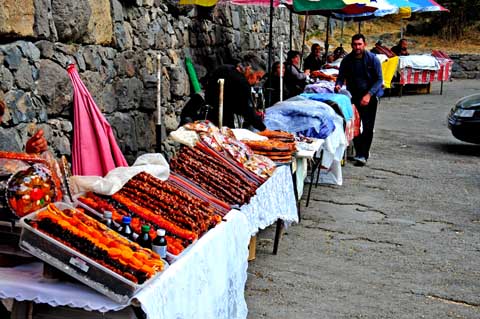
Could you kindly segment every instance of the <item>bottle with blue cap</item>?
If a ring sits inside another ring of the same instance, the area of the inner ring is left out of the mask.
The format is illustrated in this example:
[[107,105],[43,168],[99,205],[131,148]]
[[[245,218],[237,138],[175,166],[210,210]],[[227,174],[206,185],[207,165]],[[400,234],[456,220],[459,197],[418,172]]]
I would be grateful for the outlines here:
[[134,240],[133,232],[130,226],[131,221],[131,217],[129,216],[123,216],[122,218],[122,222],[117,231],[119,234],[127,238],[127,239]]

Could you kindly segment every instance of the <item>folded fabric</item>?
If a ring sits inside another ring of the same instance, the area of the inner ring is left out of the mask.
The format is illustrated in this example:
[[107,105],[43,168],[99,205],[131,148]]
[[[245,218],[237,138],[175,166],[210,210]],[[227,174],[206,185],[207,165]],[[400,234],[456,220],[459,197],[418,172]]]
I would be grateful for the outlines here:
[[353,116],[352,104],[350,99],[346,95],[333,93],[303,93],[302,96],[308,99],[322,102],[331,101],[336,103],[339,107],[346,121],[349,121]]
[[285,101],[277,103],[266,110],[264,122],[268,129],[273,130],[280,130],[293,133],[302,132],[307,133],[309,137],[314,137],[323,139],[329,136],[335,129],[334,119],[336,115],[332,108],[324,103],[304,98],[306,97],[297,96]]
[[304,92],[309,93],[334,93],[335,82],[322,80],[312,84],[309,84],[305,87]]

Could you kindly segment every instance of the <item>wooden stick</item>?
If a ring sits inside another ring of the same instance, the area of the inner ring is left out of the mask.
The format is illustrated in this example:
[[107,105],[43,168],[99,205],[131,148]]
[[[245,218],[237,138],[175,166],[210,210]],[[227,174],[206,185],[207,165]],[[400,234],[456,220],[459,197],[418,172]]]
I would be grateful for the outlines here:
[[279,100],[280,102],[283,101],[283,42],[280,42],[280,89],[280,98]]
[[157,125],[162,125],[162,119],[161,100],[161,73],[161,67],[162,69],[161,62],[161,56],[159,53],[157,56]]
[[218,123],[220,129],[223,125],[223,110],[224,92],[224,79],[219,79],[218,82],[220,86],[219,97],[219,106]]

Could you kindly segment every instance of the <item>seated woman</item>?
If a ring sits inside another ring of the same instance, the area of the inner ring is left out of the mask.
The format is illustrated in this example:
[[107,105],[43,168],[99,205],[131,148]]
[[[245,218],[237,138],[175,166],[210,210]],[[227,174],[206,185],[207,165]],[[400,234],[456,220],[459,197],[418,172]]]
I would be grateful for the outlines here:
[[322,60],[321,51],[322,53],[321,47],[318,43],[314,43],[311,47],[311,52],[304,61],[304,65],[303,66],[304,70],[309,70],[310,72],[318,70],[320,70],[323,63],[323,58]]
[[[276,61],[272,66],[272,70],[270,75],[265,78],[263,88],[264,86],[264,91],[266,103],[266,108],[273,105],[280,100],[280,77],[285,75],[285,66],[282,70],[282,76],[281,73],[280,62]],[[288,91],[286,87],[284,81],[283,86],[283,97],[288,96]],[[268,97],[270,93],[270,103],[268,103]]]
[[285,97],[288,98],[298,95],[302,93],[306,84],[306,82],[310,74],[310,70],[303,72],[299,69],[300,57],[300,52],[296,51],[289,51],[287,54],[287,59],[285,65],[285,73],[284,77],[285,81],[285,85],[288,91],[288,95]]

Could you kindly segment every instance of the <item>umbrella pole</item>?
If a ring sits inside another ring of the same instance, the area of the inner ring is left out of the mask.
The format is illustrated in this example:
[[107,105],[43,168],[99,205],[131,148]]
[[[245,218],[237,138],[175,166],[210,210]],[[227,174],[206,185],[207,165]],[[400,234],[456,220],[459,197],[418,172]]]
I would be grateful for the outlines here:
[[289,50],[292,50],[293,48],[293,10],[294,9],[290,10],[290,24],[289,41]]
[[[271,81],[271,73],[272,57],[273,35],[273,17],[274,11],[273,0],[270,0],[270,19],[269,32],[268,63],[267,67],[268,81],[268,88],[272,88]],[[271,90],[268,90],[267,97],[267,105],[269,105],[270,107],[271,101]],[[265,106],[265,102],[263,106],[263,112],[265,107]]]
[[360,35],[361,31],[361,23],[363,22],[359,21],[358,24],[358,32]]
[[162,151],[162,119],[161,98],[161,56],[159,53],[157,56],[157,113],[156,134],[156,149],[157,153],[161,153]]
[[400,39],[404,38],[403,37],[403,20],[401,17],[400,22],[401,20],[400,31]]
[[304,48],[306,40],[306,36],[308,20],[308,11],[305,17],[304,25],[304,29],[302,45],[301,53],[300,66],[300,70],[302,67],[303,62]]
[[283,42],[280,42],[280,82],[279,80],[280,84],[280,93],[279,100],[280,102],[283,101]]
[[329,40],[330,22],[330,16],[328,16],[327,19],[326,37],[325,44],[325,48],[324,61],[328,60],[327,59],[329,47]]
[[342,14],[341,27],[341,46],[343,45],[344,41],[344,17]]

